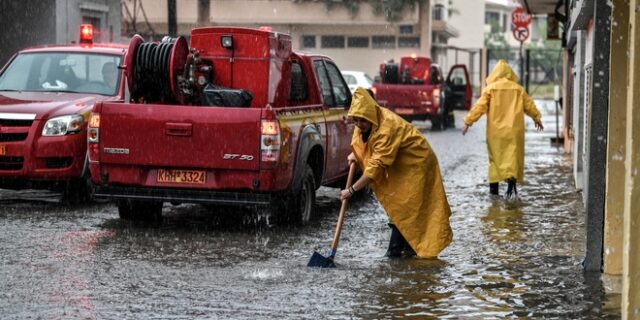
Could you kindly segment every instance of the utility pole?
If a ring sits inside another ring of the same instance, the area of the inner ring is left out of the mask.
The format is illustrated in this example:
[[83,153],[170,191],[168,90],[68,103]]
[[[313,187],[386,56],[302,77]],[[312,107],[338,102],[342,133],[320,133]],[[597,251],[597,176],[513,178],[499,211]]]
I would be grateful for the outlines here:
[[197,17],[197,23],[199,27],[201,27],[209,25],[210,21],[209,22],[210,8],[210,0],[198,0]]
[[169,36],[173,37],[177,37],[177,17],[176,0],[168,0],[168,32]]

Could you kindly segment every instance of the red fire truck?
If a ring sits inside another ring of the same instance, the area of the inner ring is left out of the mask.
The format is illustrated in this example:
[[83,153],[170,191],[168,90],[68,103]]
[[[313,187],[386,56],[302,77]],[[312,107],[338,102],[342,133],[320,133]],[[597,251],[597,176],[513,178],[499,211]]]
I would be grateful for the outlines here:
[[439,66],[426,57],[409,56],[401,58],[399,63],[391,61],[380,65],[380,82],[374,83],[372,87],[376,100],[382,105],[397,113],[408,121],[417,120],[431,120],[434,131],[454,126],[453,119],[453,109],[460,109],[468,110],[471,105],[472,95],[468,72],[465,65],[454,65],[445,79]]
[[63,199],[73,201],[89,200],[91,189],[89,182],[88,160],[86,154],[86,129],[90,111],[98,101],[122,101],[124,97],[124,87],[121,70],[117,68],[123,62],[127,46],[112,44],[92,44],[92,25],[82,25],[80,43],[76,45],[56,46],[47,46],[25,49],[15,54],[0,71],[0,188],[22,189],[27,188],[49,188],[63,191]]
[[189,45],[184,38],[166,38],[160,43],[146,42],[138,35],[132,38],[124,65],[131,98],[128,103],[103,102],[96,104],[91,115],[88,134],[91,176],[96,186],[95,196],[115,200],[122,219],[160,220],[163,203],[196,203],[259,207],[268,208],[279,221],[305,223],[314,217],[315,191],[321,186],[342,186],[348,172],[346,157],[350,152],[350,139],[354,125],[346,118],[352,96],[336,64],[327,56],[292,52],[290,35],[268,30],[226,27],[195,28],[191,33]]

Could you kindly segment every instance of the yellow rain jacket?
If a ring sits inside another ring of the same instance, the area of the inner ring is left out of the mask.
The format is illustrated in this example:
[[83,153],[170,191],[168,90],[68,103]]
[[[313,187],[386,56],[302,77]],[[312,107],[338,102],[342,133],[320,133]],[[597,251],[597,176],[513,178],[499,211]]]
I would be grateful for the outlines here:
[[348,116],[364,118],[373,124],[368,140],[364,143],[359,127],[355,128],[351,143],[353,152],[364,174],[372,180],[371,187],[389,217],[419,257],[435,257],[448,246],[452,239],[452,232],[449,222],[451,211],[446,196],[441,177],[437,158],[423,134],[414,127],[388,109],[378,106],[374,99],[362,88],[358,88],[354,93]]
[[465,124],[470,126],[480,118],[483,114],[487,114],[486,137],[489,159],[489,183],[501,182],[514,176],[518,182],[523,182],[524,154],[524,114],[539,122],[541,116],[532,99],[521,86],[517,83],[518,79],[512,69],[504,60],[500,60],[486,80],[487,85],[476,103],[464,119]]

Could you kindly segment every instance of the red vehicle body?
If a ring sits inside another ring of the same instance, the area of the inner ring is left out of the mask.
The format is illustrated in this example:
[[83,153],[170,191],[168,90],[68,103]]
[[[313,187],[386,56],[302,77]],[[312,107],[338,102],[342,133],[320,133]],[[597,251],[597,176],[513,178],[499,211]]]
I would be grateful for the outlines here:
[[[120,80],[122,72],[116,68],[125,56],[127,46],[117,45],[93,45],[85,43],[81,45],[41,47],[26,49],[19,52],[0,70],[0,188],[22,189],[27,188],[49,188],[63,190],[64,200],[88,200],[90,195],[89,176],[86,152],[86,124],[94,104],[101,101],[122,101],[124,96],[124,83]],[[105,63],[112,63],[110,73],[116,75],[111,87],[103,83],[102,68]]]
[[421,57],[402,57],[399,63],[388,62],[380,65],[380,82],[374,83],[372,87],[376,100],[382,105],[397,113],[407,120],[431,120],[433,128],[437,130],[453,126],[453,109],[459,109],[469,110],[471,104],[471,89],[468,72],[465,65],[453,65],[445,81],[440,68],[437,64],[433,64],[429,58]]
[[[350,151],[350,139],[353,125],[346,120],[351,94],[337,66],[326,56],[291,52],[291,36],[263,30],[223,27],[193,29],[188,50],[184,38],[178,38],[157,45],[158,50],[174,44],[162,65],[168,66],[168,73],[157,77],[166,79],[165,93],[149,95],[148,79],[140,76],[144,70],[151,45],[134,36],[131,43],[126,67],[132,99],[130,103],[99,103],[93,109],[88,137],[90,166],[93,181],[96,185],[95,196],[116,200],[121,219],[160,219],[163,202],[255,206],[272,208],[279,218],[304,223],[314,216],[315,191],[322,185],[338,186],[345,181],[348,170],[346,158]],[[249,101],[238,98],[248,94],[253,98]]]

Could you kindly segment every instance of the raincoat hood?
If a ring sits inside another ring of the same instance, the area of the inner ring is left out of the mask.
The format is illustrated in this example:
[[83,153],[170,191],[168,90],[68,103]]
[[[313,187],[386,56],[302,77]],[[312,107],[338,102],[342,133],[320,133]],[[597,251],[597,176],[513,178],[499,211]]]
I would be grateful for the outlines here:
[[500,79],[506,79],[514,82],[518,82],[519,78],[512,69],[506,61],[501,59],[498,62],[486,80],[487,84],[493,83]]
[[375,129],[379,126],[379,120],[378,113],[379,107],[376,102],[369,94],[366,90],[361,87],[358,87],[353,94],[352,101],[348,114],[349,117],[357,117],[365,119],[371,123]]

